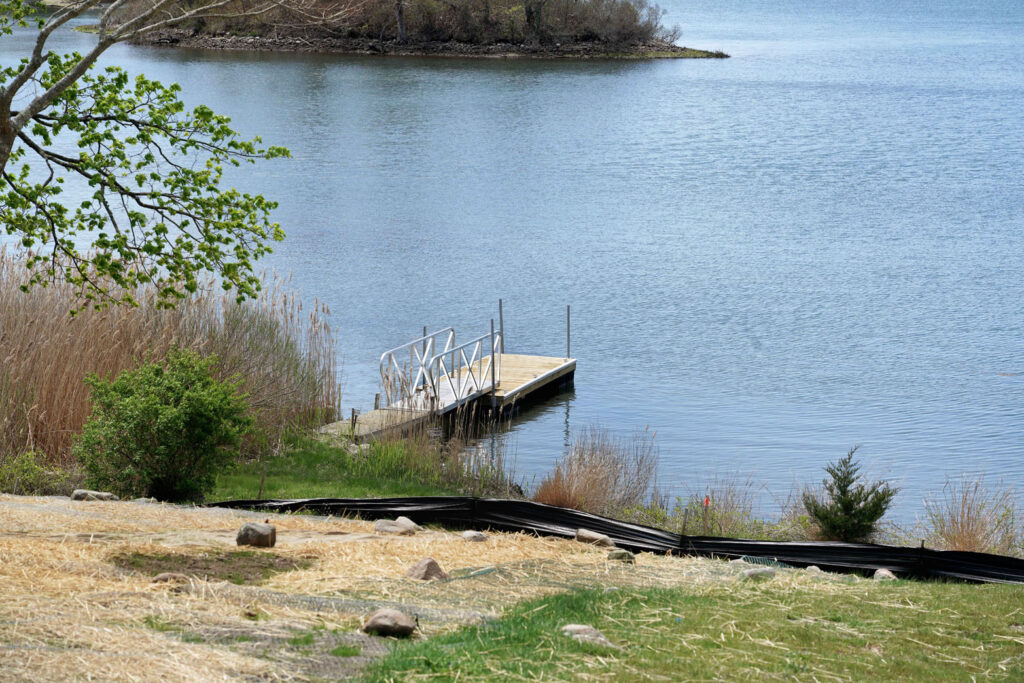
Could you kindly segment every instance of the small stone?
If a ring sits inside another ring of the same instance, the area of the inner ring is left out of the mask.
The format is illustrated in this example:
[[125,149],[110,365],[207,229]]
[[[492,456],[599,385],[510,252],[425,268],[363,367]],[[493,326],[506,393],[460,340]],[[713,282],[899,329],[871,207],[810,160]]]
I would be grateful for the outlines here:
[[71,500],[82,501],[118,501],[119,497],[114,494],[107,492],[103,492],[84,489],[75,489],[71,495]]
[[433,558],[424,558],[406,572],[405,577],[420,580],[427,581],[437,579],[447,579],[450,577]]
[[470,542],[482,542],[486,541],[487,537],[484,533],[478,531],[472,530],[468,530],[463,532],[461,536],[465,541]]
[[819,567],[815,565],[810,565],[805,568],[806,572],[818,574],[823,573]]
[[873,578],[876,581],[881,581],[896,580],[897,577],[890,570],[882,568],[875,571]]
[[743,571],[743,575],[746,579],[757,580],[767,580],[775,577],[776,573],[775,569],[768,567],[758,567]]
[[374,529],[376,533],[381,534],[410,535],[414,534],[415,530],[394,520],[381,519],[374,522]]
[[174,583],[187,582],[191,579],[184,574],[175,572],[165,572],[157,575],[150,581],[153,583]]
[[276,529],[273,524],[259,523],[247,523],[242,526],[237,535],[236,540],[237,545],[248,545],[258,547],[273,547],[276,543]]
[[742,558],[736,558],[729,561],[732,564],[746,564],[746,561]]
[[367,633],[382,636],[409,637],[419,626],[413,618],[397,610],[391,609],[380,609],[369,616],[362,626],[362,630]]
[[606,535],[586,529],[577,529],[575,537],[577,541],[604,547],[615,547],[615,543]]
[[622,649],[609,640],[597,629],[590,625],[572,624],[567,624],[560,629],[564,635],[571,637],[578,642],[591,644],[616,649]]
[[157,499],[152,497],[140,497],[132,500],[129,502],[140,504],[156,504],[160,502]]
[[608,560],[624,562],[624,563],[635,564],[635,556],[632,552],[622,549],[615,549],[608,553],[607,558]]

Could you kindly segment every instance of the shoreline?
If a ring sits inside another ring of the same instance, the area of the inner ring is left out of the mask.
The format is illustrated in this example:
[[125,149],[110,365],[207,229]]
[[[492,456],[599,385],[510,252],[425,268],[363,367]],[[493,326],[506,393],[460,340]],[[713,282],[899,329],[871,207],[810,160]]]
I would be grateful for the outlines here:
[[730,58],[725,52],[701,50],[662,42],[653,42],[636,45],[618,45],[594,42],[557,43],[551,44],[509,43],[479,44],[450,41],[431,41],[400,44],[396,41],[379,40],[363,38],[305,38],[299,37],[241,36],[230,34],[206,35],[180,30],[159,32],[133,44],[146,46],[231,51],[287,52],[373,56],[468,58],[519,59],[718,59]]

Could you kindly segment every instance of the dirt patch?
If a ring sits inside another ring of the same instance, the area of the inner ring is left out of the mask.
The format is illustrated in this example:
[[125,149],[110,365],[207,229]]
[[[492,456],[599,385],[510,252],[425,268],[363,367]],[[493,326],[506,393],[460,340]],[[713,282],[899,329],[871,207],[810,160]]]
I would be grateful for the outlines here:
[[205,549],[194,553],[160,553],[124,552],[113,555],[110,560],[115,566],[153,576],[167,572],[175,572],[202,580],[221,580],[240,585],[253,585],[263,583],[277,573],[309,568],[312,564],[312,559],[283,557],[266,552],[238,550],[234,551]]

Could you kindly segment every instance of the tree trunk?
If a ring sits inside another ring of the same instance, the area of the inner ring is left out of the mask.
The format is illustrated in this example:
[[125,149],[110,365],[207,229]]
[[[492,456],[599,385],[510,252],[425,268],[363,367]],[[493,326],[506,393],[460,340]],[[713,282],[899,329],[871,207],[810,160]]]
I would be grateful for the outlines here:
[[395,4],[397,25],[397,42],[400,44],[404,44],[408,42],[408,38],[405,27],[404,18],[404,0],[396,0]]

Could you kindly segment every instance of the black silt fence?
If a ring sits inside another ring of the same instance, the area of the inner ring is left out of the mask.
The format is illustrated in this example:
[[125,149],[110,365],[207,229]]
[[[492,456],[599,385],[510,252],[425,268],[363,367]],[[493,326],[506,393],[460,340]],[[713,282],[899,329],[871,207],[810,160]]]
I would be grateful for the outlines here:
[[619,547],[635,552],[704,556],[726,559],[753,557],[769,559],[799,567],[816,565],[824,570],[839,572],[870,572],[883,568],[906,577],[984,582],[1024,583],[1024,560],[991,554],[838,542],[776,542],[682,535],[573,510],[526,501],[464,497],[418,497],[375,499],[234,500],[210,504],[217,507],[240,508],[282,513],[303,511],[336,516],[356,516],[367,519],[390,518],[403,515],[420,524],[436,524],[452,528],[534,533],[541,536],[574,537],[577,529],[583,528],[608,535]]

